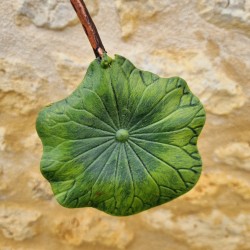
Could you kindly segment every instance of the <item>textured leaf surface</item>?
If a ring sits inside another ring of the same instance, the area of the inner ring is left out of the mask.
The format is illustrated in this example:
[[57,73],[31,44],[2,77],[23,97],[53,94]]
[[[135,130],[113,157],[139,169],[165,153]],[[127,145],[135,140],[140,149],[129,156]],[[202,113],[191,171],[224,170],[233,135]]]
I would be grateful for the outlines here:
[[41,170],[43,174],[50,182],[57,201],[63,206],[72,208],[92,206],[113,215],[129,215],[134,214],[169,201],[183,194],[192,188],[198,180],[201,170],[201,159],[196,146],[197,140],[205,121],[205,111],[199,100],[190,91],[185,81],[177,77],[169,78],[161,78],[154,74],[136,69],[133,64],[126,59],[117,55],[110,65],[103,65],[97,60],[92,62],[83,81],[77,89],[68,97],[43,109],[39,114],[37,121],[37,130],[44,147],[44,151],[41,163]]

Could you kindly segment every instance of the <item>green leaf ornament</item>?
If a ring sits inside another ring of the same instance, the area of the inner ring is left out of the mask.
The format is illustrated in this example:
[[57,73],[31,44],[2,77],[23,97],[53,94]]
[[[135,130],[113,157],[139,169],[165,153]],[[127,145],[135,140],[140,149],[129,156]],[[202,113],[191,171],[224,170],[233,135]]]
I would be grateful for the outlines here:
[[137,69],[131,62],[122,56],[116,55],[113,60],[105,54],[102,60],[96,58],[90,65],[83,81],[79,86],[70,96],[43,109],[39,114],[37,121],[37,131],[43,143],[43,154],[41,164],[41,172],[50,183],[57,200],[62,206],[70,208],[93,207],[112,215],[121,216],[132,215],[170,201],[189,191],[196,183],[200,175],[202,162],[197,147],[197,140],[205,122],[205,111],[199,99],[191,93],[185,81],[179,77],[161,78],[155,74]]

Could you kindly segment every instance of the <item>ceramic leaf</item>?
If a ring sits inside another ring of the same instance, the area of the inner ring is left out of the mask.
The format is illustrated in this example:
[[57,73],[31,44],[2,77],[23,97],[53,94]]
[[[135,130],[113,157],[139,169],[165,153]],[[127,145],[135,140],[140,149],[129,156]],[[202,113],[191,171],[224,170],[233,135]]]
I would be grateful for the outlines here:
[[167,202],[189,191],[196,184],[201,172],[201,158],[197,149],[197,140],[205,121],[205,111],[198,98],[192,94],[184,80],[178,77],[168,78],[161,78],[155,74],[137,69],[131,62],[122,56],[116,55],[114,61],[106,56],[101,63],[98,58],[90,64],[83,82],[79,86],[70,96],[43,109],[39,114],[37,121],[37,131],[43,143],[43,155],[41,163],[41,171],[45,178],[50,182],[57,201],[63,206],[71,208],[88,207],[93,207],[113,215],[122,216],[131,215]]

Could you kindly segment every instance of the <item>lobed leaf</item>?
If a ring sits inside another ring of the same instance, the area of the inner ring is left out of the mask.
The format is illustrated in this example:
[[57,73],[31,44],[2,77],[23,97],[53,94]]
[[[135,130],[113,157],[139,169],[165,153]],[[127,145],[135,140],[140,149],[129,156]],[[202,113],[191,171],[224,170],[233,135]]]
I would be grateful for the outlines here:
[[178,77],[168,78],[161,78],[154,74],[137,69],[132,63],[122,56],[116,55],[114,60],[108,66],[96,59],[90,65],[83,81],[77,89],[68,97],[43,109],[37,119],[37,131],[42,141],[44,150],[41,165],[41,171],[45,178],[50,182],[57,201],[63,206],[71,208],[84,207],[94,207],[112,215],[123,216],[131,215],[167,202],[189,191],[196,184],[201,172],[201,159],[196,146],[197,139],[205,122],[205,111],[198,98],[192,94],[184,80]]

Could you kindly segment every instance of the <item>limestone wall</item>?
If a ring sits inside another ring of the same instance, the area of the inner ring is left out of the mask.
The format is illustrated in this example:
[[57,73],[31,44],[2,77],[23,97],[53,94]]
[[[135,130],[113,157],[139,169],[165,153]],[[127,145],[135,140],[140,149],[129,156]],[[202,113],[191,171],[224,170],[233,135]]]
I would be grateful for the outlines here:
[[70,210],[59,206],[52,197],[50,188],[39,172],[39,163],[42,150],[41,143],[35,131],[35,122],[37,114],[42,107],[65,97],[71,93],[81,81],[88,65],[95,57],[68,0],[17,0],[15,1],[0,1],[0,185],[0,250],[69,250],[88,249],[169,250],[173,249],[244,250],[250,249],[250,69],[250,0],[86,0],[109,55],[117,53],[129,58],[138,68],[151,71],[165,77],[178,75],[187,80],[192,90],[203,102],[207,111],[207,121],[199,142],[199,148],[204,161],[203,173],[198,185],[186,195],[169,203],[137,215],[125,218],[112,217],[91,208]]

